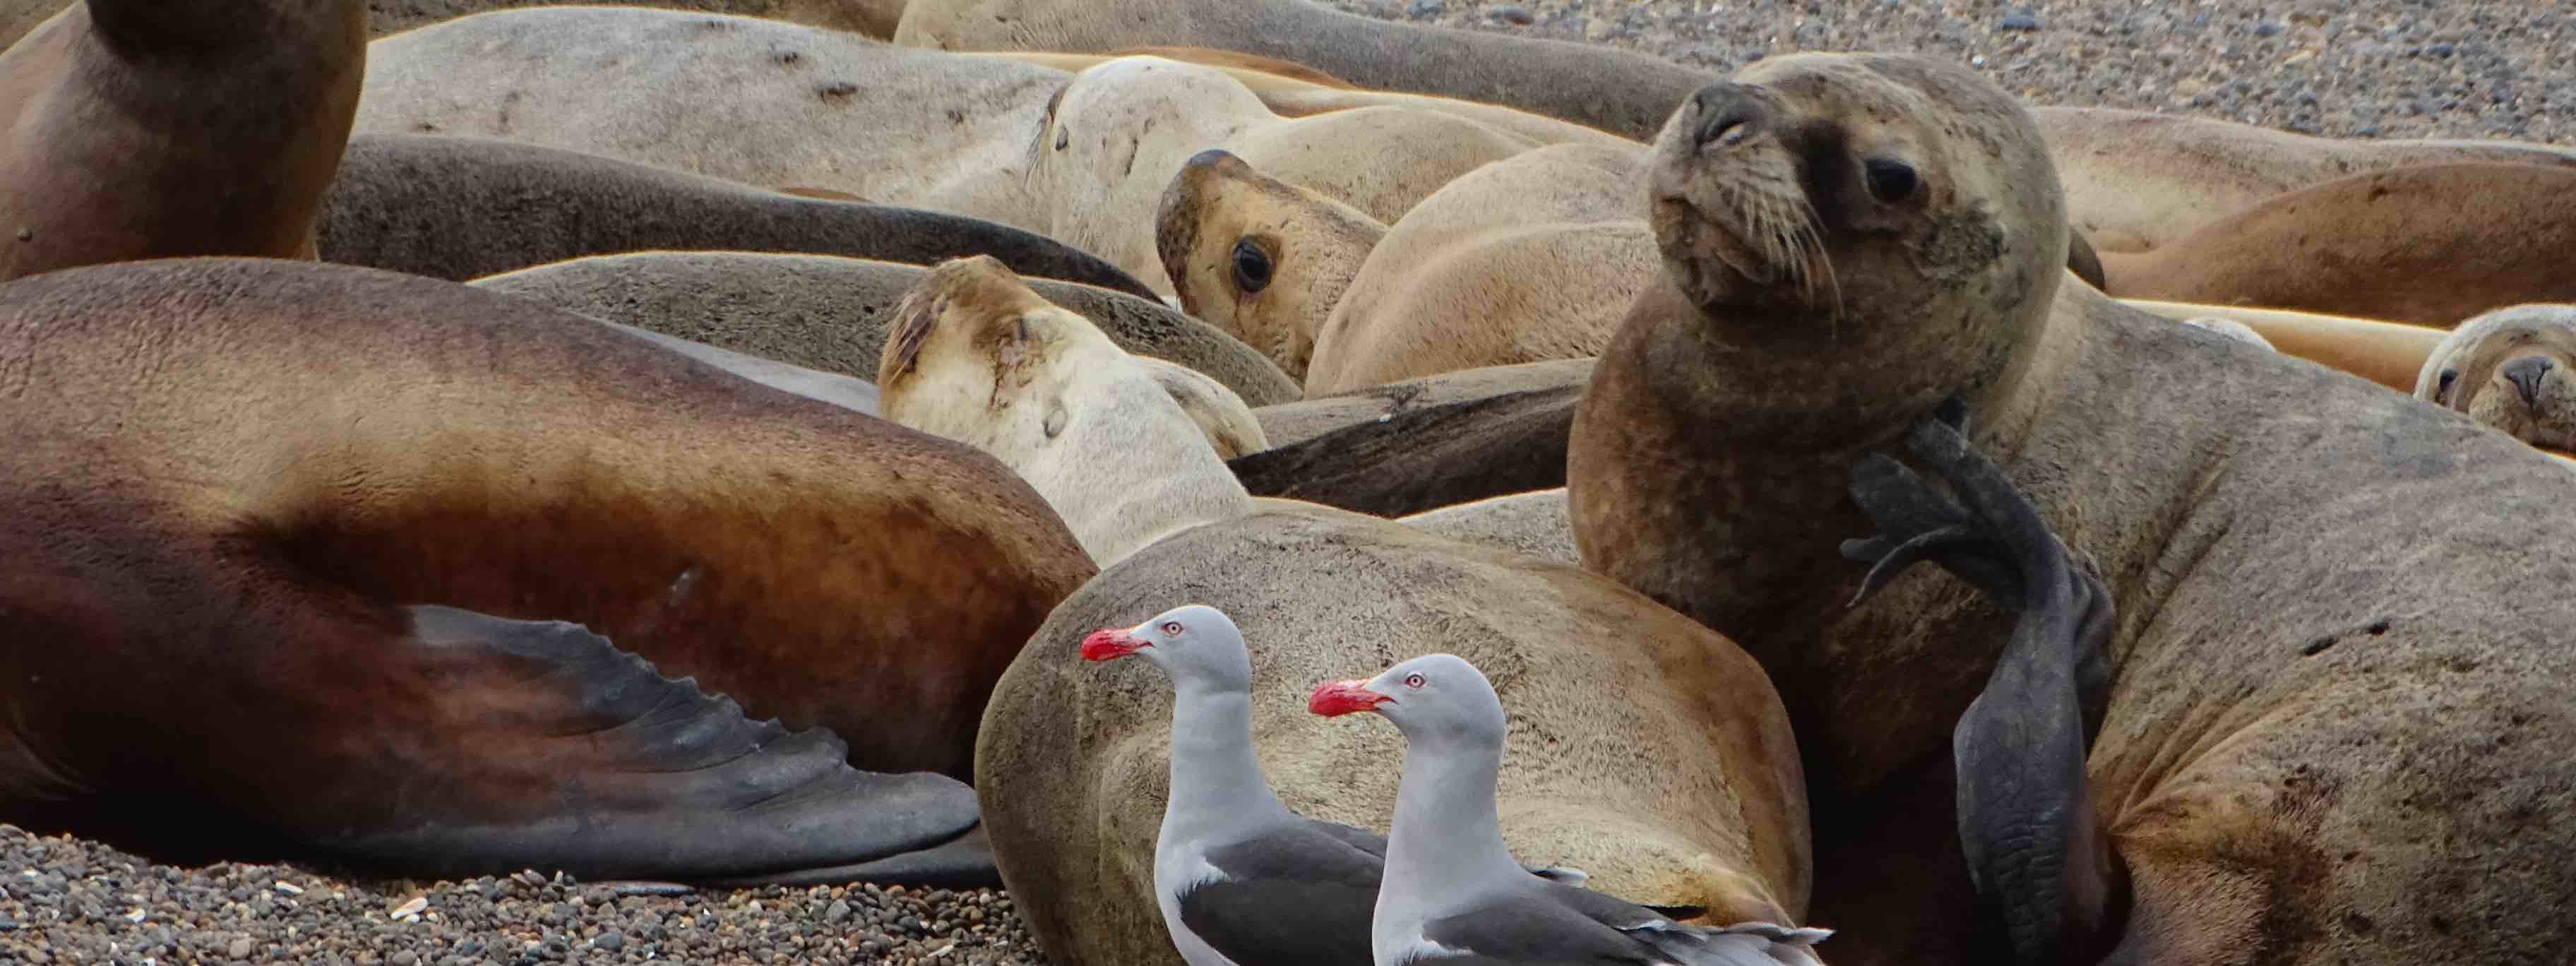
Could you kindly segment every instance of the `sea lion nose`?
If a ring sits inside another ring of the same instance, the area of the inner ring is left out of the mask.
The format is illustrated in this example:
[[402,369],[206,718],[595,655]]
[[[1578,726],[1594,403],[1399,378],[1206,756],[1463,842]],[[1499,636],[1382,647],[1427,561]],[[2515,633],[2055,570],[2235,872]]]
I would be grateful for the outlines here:
[[2502,374],[2514,384],[2526,404],[2536,404],[2540,393],[2541,381],[2556,367],[2550,359],[2540,356],[2526,356],[2506,363],[2501,368]]
[[1697,118],[1695,142],[1699,147],[1715,143],[1734,144],[1758,130],[1765,115],[1764,107],[1745,87],[1734,83],[1721,81],[1704,87],[1693,95],[1691,103]]

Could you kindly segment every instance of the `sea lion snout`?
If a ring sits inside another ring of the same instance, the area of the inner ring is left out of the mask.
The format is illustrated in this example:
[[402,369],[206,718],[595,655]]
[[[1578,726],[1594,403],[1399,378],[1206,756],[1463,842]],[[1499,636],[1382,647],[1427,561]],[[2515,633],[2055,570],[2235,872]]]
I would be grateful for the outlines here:
[[2513,384],[2526,404],[2538,404],[2543,381],[2555,367],[2554,362],[2546,356],[2530,355],[2512,360],[2501,367],[2501,375]]
[[1690,120],[1694,146],[1705,147],[1713,143],[1732,145],[1759,131],[1770,114],[1750,88],[1730,81],[1718,81],[1694,93],[1688,104],[1694,116]]

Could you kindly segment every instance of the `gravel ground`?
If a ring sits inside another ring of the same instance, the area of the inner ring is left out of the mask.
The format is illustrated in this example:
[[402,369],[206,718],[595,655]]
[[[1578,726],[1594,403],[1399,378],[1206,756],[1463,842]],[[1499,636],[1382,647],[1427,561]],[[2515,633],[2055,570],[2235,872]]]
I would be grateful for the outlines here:
[[[1621,45],[1722,72],[1763,56],[1800,50],[1911,50],[1962,58],[2035,103],[2108,106],[2196,114],[2334,136],[2503,137],[2576,144],[2576,64],[2550,53],[2576,45],[2576,0],[2105,0],[2028,3],[1920,0],[1323,0],[1341,8],[1379,16]],[[862,962],[964,964],[1045,962],[1000,893],[809,888],[618,896],[609,887],[536,876],[429,883],[342,880],[295,868],[225,864],[183,871],[70,838],[40,838],[0,825],[0,963],[316,962],[398,966],[572,962]]]

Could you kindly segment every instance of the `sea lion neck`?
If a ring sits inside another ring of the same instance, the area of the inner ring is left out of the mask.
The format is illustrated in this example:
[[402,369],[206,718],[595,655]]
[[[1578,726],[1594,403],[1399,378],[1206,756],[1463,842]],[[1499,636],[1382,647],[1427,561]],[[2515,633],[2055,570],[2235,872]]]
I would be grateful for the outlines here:
[[222,55],[247,44],[284,48],[307,45],[349,44],[362,51],[367,38],[367,4],[353,0],[89,0],[87,7],[96,34],[111,50],[128,59]]

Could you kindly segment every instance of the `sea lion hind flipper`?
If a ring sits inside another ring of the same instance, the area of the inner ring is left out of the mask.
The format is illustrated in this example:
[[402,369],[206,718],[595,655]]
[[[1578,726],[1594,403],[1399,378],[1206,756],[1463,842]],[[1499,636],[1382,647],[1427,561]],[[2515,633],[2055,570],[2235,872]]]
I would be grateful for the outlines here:
[[2097,579],[2077,566],[2026,495],[1995,465],[1967,445],[1961,422],[1944,413],[1917,422],[1909,436],[1910,448],[1957,493],[1977,540],[1997,552],[1977,557],[2012,567],[2019,594],[2002,600],[2019,614],[1997,667],[1954,729],[1958,829],[1983,923],[2020,964],[2088,960],[2105,950],[2104,939],[2125,900],[2126,882],[2087,790],[2087,693],[2107,681],[2097,657],[2111,625],[2112,599]]
[[661,675],[646,661],[575,624],[505,619],[449,607],[417,606],[405,647],[450,699],[442,703],[407,774],[382,794],[393,804],[365,825],[316,845],[349,859],[414,875],[472,875],[528,868],[564,871],[584,879],[751,880],[843,866],[864,880],[866,865],[941,846],[977,825],[977,804],[971,787],[934,773],[877,774],[851,768],[845,742],[822,727],[790,732],[774,720],[754,721],[731,699]]

